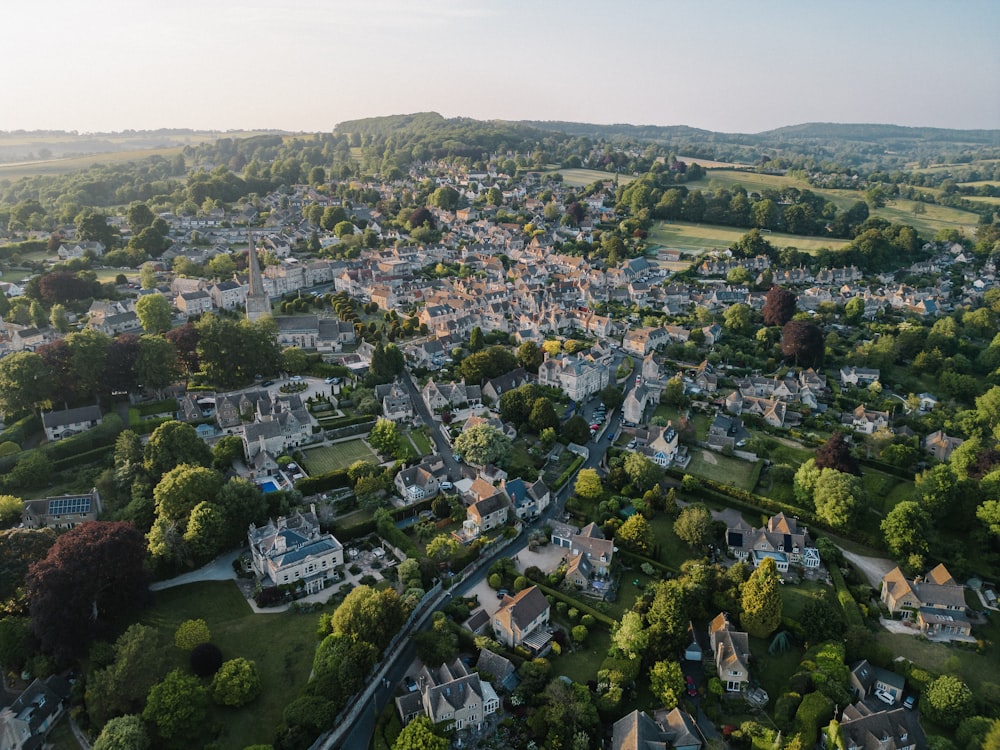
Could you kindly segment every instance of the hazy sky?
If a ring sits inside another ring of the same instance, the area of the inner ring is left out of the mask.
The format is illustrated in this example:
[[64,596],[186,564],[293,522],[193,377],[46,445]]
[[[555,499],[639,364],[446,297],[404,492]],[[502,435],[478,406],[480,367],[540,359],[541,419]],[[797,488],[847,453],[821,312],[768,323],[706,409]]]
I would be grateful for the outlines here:
[[338,122],[361,117],[434,110],[446,116],[695,126],[713,130],[751,132],[802,122],[871,122],[963,128],[1000,128],[1000,1],[996,0],[617,0],[121,0],[15,0],[4,7],[0,45],[0,130],[41,129],[100,131],[161,128],[329,130]]

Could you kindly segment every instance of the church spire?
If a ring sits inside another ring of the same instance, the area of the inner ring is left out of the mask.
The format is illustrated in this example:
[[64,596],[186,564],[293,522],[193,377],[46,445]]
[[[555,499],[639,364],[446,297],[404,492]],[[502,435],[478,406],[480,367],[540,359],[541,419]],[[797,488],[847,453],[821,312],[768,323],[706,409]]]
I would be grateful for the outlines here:
[[249,287],[246,302],[246,312],[248,320],[252,322],[264,317],[270,316],[271,312],[270,300],[264,288],[257,254],[251,231],[248,229],[248,257]]

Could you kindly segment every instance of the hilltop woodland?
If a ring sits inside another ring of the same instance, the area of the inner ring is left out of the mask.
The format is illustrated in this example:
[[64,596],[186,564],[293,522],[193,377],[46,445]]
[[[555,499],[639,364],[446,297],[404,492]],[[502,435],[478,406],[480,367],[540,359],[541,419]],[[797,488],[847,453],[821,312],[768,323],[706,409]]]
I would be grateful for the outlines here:
[[[487,122],[422,114],[341,123],[332,133],[218,138],[139,160],[0,181],[0,259],[5,281],[24,282],[23,295],[0,298],[3,321],[25,328],[52,328],[65,337],[0,358],[0,525],[0,660],[7,672],[46,675],[72,667],[82,676],[73,698],[75,717],[97,739],[95,747],[193,747],[206,740],[239,750],[235,726],[254,726],[283,750],[308,747],[348,704],[410,611],[446,569],[461,570],[481,548],[460,545],[435,524],[461,524],[466,510],[443,499],[430,506],[435,519],[403,532],[385,506],[394,471],[414,459],[390,422],[378,420],[369,440],[391,467],[362,462],[318,480],[335,484],[362,527],[413,553],[390,586],[343,591],[305,624],[302,613],[252,618],[232,586],[146,598],[148,580],[196,567],[244,543],[246,527],[300,507],[301,490],[267,493],[229,471],[243,444],[231,435],[209,450],[192,425],[175,422],[170,386],[225,391],[284,373],[351,379],[347,370],[294,347],[280,349],[273,321],[250,323],[234,312],[205,313],[179,326],[163,295],[144,295],[135,307],[143,331],[110,336],[85,326],[95,302],[123,300],[170,277],[147,264],[176,246],[209,248],[198,230],[174,230],[180,221],[223,215],[223,225],[265,225],[276,213],[297,230],[296,258],[351,260],[380,249],[454,242],[435,216],[471,206],[524,241],[550,237],[553,250],[608,267],[656,253],[655,230],[664,223],[737,228],[742,236],[725,248],[736,261],[766,257],[775,269],[857,267],[867,292],[893,286],[954,290],[948,314],[922,316],[891,305],[869,315],[862,299],[804,307],[801,291],[776,286],[773,271],[731,270],[725,283],[766,295],[764,306],[689,307],[679,314],[614,299],[596,304],[595,312],[631,326],[683,326],[691,339],[662,347],[666,370],[690,373],[703,361],[717,369],[723,387],[744,376],[823,366],[833,388],[825,409],[803,409],[794,431],[745,415],[754,464],[720,453],[727,471],[693,463],[688,474],[663,469],[618,441],[608,454],[607,472],[579,471],[566,507],[580,525],[596,522],[622,550],[628,568],[620,600],[584,610],[560,572],[515,574],[511,560],[492,566],[487,579],[511,591],[538,582],[552,598],[557,623],[568,633],[552,663],[516,655],[522,683],[511,699],[525,721],[504,727],[514,747],[591,747],[626,709],[685,701],[678,656],[692,619],[700,625],[723,610],[752,635],[754,651],[769,654],[761,678],[772,697],[773,728],[726,707],[717,680],[708,684],[704,710],[721,723],[736,715],[740,747],[773,747],[776,728],[805,747],[847,699],[846,665],[862,657],[886,668],[895,664],[877,625],[879,606],[868,583],[847,569],[835,541],[888,556],[914,575],[943,560],[957,580],[1000,575],[1000,291],[958,294],[1000,255],[1000,133],[812,125],[741,137],[677,128]],[[512,477],[539,479],[555,442],[589,441],[589,424],[580,414],[564,420],[565,394],[533,384],[504,393],[496,408],[518,432],[516,441],[482,425],[465,432],[441,414],[467,459],[498,463]],[[834,574],[835,589],[780,586],[771,567],[719,566],[707,556],[725,541],[709,510],[736,507],[752,523],[780,511],[807,522]],[[356,423],[373,423],[381,410],[373,388],[404,372],[403,342],[429,334],[418,305],[389,312],[339,293],[286,296],[275,309],[285,314],[329,312],[374,346],[370,374],[346,385]],[[983,638],[981,651],[905,667],[910,684],[926,694],[934,735],[977,738],[997,719],[997,687],[981,664],[996,661]],[[516,346],[512,335],[476,327],[432,377],[478,384],[522,367],[536,373],[545,355],[585,352],[595,341],[582,333]],[[105,499],[104,520],[60,533],[17,528],[23,500],[93,488]],[[709,425],[701,403],[679,376],[668,383],[652,424],[673,422],[694,454]],[[99,427],[63,441],[41,442],[41,412],[97,403],[111,411]],[[439,662],[481,647],[455,628],[460,602],[420,637],[420,652]],[[201,264],[180,253],[168,264],[173,275],[226,280],[246,269],[242,254],[222,252]],[[843,417],[860,407],[891,415],[893,431],[846,435]],[[466,280],[480,273],[456,255],[416,272],[427,281]],[[938,429],[965,441],[945,462],[930,459],[919,440]],[[880,380],[867,389],[840,385],[835,375],[842,366],[879,369]],[[582,231],[588,198],[605,195],[601,221],[588,232],[549,233],[536,224]],[[54,262],[61,245],[100,241],[106,252]],[[935,272],[924,262],[960,247],[968,265]],[[916,220],[946,207],[968,223],[930,228]],[[665,282],[702,288],[694,264]],[[949,713],[947,697],[966,683],[977,693]],[[739,163],[722,180],[695,159]],[[461,191],[440,183],[456,173],[480,175]],[[614,383],[599,394],[612,411],[625,396]],[[777,235],[833,245],[806,253]],[[716,323],[726,334],[709,347],[704,332]],[[305,193],[332,199],[297,206],[291,200]],[[892,204],[913,205],[914,227]],[[628,358],[617,377],[631,379],[634,363]],[[577,464],[551,481],[569,483]],[[405,737],[434,731],[418,723]],[[129,393],[146,399],[130,411]],[[410,367],[423,383],[433,373]]]

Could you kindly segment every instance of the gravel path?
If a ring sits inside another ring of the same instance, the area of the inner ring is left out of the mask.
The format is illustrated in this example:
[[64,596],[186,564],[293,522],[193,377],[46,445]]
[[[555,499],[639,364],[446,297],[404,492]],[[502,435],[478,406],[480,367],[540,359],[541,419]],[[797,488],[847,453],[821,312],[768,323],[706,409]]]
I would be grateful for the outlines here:
[[872,587],[879,589],[884,576],[896,566],[890,559],[863,556],[843,549],[844,558],[857,568],[868,580]]

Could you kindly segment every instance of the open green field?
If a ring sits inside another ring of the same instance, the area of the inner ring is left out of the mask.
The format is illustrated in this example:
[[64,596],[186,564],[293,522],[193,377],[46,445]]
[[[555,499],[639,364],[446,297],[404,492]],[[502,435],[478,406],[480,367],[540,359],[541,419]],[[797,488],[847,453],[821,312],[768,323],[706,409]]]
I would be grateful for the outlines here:
[[[233,581],[212,581],[191,584],[158,592],[154,604],[144,615],[143,622],[160,630],[168,642],[172,643],[175,629],[186,619],[202,618],[208,624],[214,643],[219,646],[225,659],[241,656],[256,662],[263,684],[263,692],[257,700],[240,709],[212,708],[210,722],[219,726],[220,734],[215,746],[223,750],[240,750],[248,745],[271,742],[285,706],[296,697],[308,680],[317,643],[316,633],[317,615],[286,613],[254,614]],[[170,667],[186,667],[187,655],[171,646]]]
[[696,448],[691,451],[692,456],[691,461],[686,470],[690,474],[700,477],[730,484],[748,491],[752,491],[756,482],[756,464],[730,457],[705,449]]
[[881,516],[886,514],[901,501],[913,499],[914,489],[914,482],[906,481],[866,466],[862,468],[862,482],[866,491],[871,507],[879,511]]
[[90,154],[78,157],[6,164],[0,164],[0,180],[9,179],[13,181],[25,177],[43,175],[61,175],[80,171],[97,164],[117,164],[144,159],[153,156],[171,157],[181,152],[182,146],[168,148],[152,149],[142,149],[118,152]]
[[789,186],[821,192],[810,187],[808,183],[801,179],[781,175],[761,174],[751,171],[728,169],[709,169],[701,180],[684,183],[690,189],[714,190],[719,188],[732,189],[738,186],[743,188],[750,192],[759,192],[766,189],[779,190]]
[[898,224],[907,224],[912,226],[928,239],[941,229],[957,229],[969,236],[974,236],[979,216],[974,213],[941,205],[923,204],[926,213],[913,214],[913,208],[916,202],[900,199],[887,206],[873,210],[872,214]]
[[[698,255],[714,249],[726,249],[745,235],[748,229],[725,226],[679,222],[661,222],[656,223],[650,231],[648,237],[649,243]],[[814,252],[822,248],[838,249],[847,245],[849,241],[833,238],[818,238],[773,232],[765,234],[765,238],[777,247],[794,247],[805,252]]]
[[362,440],[359,439],[303,450],[303,459],[306,470],[312,475],[320,474],[350,467],[355,461],[362,460],[377,464],[380,460]]
[[426,432],[426,427],[419,429],[410,430],[409,438],[421,456],[430,455],[434,450],[432,443]]
[[572,187],[585,187],[597,181],[608,180],[614,181],[616,178],[621,185],[627,184],[635,179],[634,176],[622,174],[618,176],[614,173],[600,170],[578,168],[574,169],[557,169],[552,171],[562,174],[563,180],[563,184]]
[[1000,205],[1000,196],[966,196],[966,199],[975,202],[996,205]]

